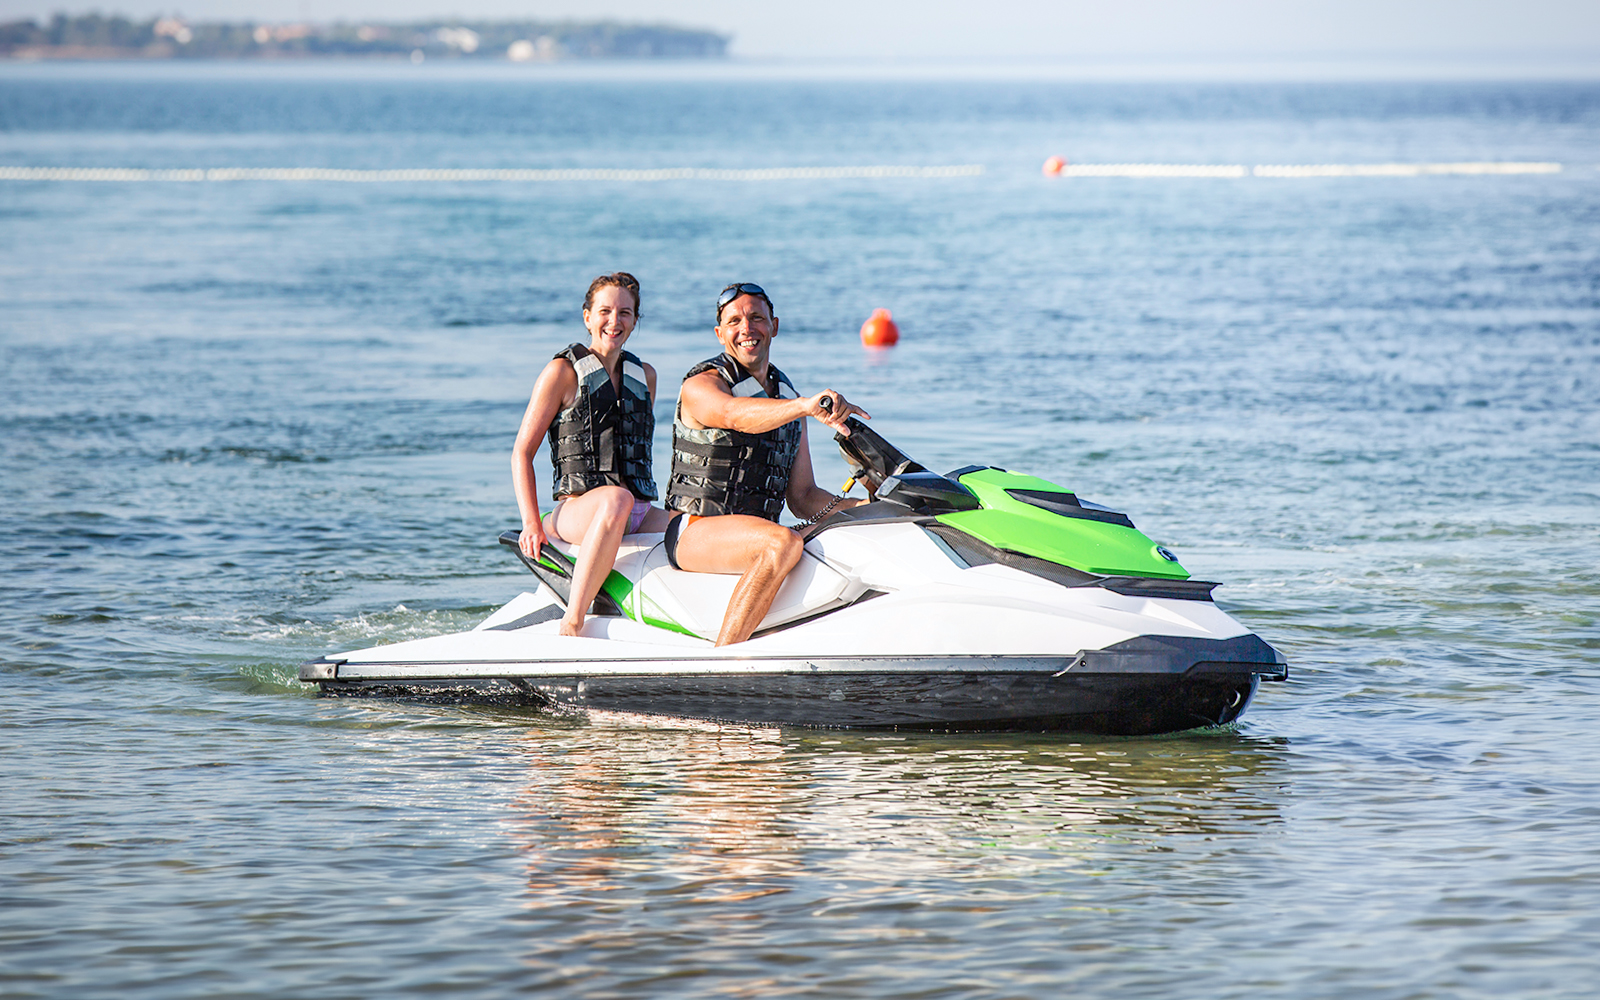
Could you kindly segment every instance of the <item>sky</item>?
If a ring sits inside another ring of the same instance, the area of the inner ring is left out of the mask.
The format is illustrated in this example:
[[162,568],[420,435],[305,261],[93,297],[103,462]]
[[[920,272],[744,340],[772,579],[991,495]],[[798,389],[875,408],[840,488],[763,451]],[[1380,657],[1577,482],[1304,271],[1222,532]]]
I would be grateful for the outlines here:
[[43,18],[57,11],[118,13],[132,17],[177,13],[191,20],[251,20],[271,22],[356,20],[395,21],[447,15],[469,19],[612,19],[707,28],[734,36],[730,54],[743,59],[895,61],[948,60],[1162,59],[1166,58],[1271,60],[1307,57],[1355,60],[1519,60],[1537,62],[1549,56],[1600,69],[1600,3],[1595,0],[1087,0],[812,0],[802,3],[764,3],[745,0],[264,0],[0,0],[0,20]]

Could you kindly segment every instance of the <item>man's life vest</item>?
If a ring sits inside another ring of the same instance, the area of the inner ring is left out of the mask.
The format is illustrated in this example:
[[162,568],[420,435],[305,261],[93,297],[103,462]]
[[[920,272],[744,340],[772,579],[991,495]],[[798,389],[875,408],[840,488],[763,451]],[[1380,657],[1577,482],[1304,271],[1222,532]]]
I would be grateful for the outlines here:
[[621,352],[621,397],[601,361],[588,347],[574,343],[553,357],[567,359],[574,367],[578,380],[578,395],[573,405],[560,412],[549,428],[548,437],[555,474],[553,497],[576,496],[603,485],[625,486],[640,501],[658,497],[650,465],[654,420],[644,365],[632,352]]
[[[668,508],[698,515],[749,514],[777,522],[784,506],[791,470],[800,446],[802,425],[799,419],[759,435],[717,428],[691,429],[681,419],[681,392],[673,428],[673,460],[667,500]],[[773,365],[769,367],[776,393],[727,354],[694,365],[685,376],[685,381],[708,370],[717,370],[735,396],[793,399],[799,396],[787,377]]]

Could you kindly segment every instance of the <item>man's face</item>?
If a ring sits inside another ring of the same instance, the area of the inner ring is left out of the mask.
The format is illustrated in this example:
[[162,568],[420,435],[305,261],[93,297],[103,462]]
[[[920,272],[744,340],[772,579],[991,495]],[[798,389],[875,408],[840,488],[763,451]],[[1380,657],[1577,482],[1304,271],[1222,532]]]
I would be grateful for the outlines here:
[[758,296],[741,295],[723,308],[716,334],[725,351],[753,374],[762,375],[768,362],[771,341],[778,329],[778,320],[770,315],[766,302]]

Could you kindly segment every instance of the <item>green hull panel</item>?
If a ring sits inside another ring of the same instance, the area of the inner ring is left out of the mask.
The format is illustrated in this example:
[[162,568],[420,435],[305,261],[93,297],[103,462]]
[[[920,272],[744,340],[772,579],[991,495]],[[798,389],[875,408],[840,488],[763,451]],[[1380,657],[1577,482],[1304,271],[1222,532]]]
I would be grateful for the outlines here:
[[[633,582],[621,573],[613,569],[602,583],[600,592],[609,597],[627,617],[641,623],[701,638],[714,639],[714,636],[702,636],[682,626],[636,589]],[[536,563],[554,574],[561,576],[569,576],[571,567],[556,565],[548,553],[540,556]]]
[[626,613],[631,617],[637,618],[630,606],[634,589],[633,582],[615,570],[611,570],[601,586],[602,592],[609,596]]
[[714,636],[702,636],[682,626],[668,615],[653,601],[637,589],[629,579],[617,571],[612,570],[602,585],[602,591],[612,598],[626,616],[640,623],[701,638],[714,639]]
[[981,509],[940,514],[938,520],[996,547],[1033,556],[1093,574],[1186,580],[1191,575],[1178,563],[1159,556],[1155,542],[1134,527],[1059,515],[1013,498],[1004,491],[1014,489],[1067,493],[1062,487],[1039,478],[990,468],[961,475],[960,483],[973,491],[983,505]]

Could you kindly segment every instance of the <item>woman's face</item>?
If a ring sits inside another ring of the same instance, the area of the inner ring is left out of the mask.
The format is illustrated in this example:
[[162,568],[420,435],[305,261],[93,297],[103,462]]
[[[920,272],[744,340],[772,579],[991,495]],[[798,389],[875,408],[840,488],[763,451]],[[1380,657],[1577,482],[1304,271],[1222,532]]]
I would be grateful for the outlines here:
[[621,347],[627,340],[634,328],[636,321],[636,307],[631,291],[620,286],[608,285],[595,292],[590,307],[583,312],[585,326],[591,336],[593,348],[609,350]]

